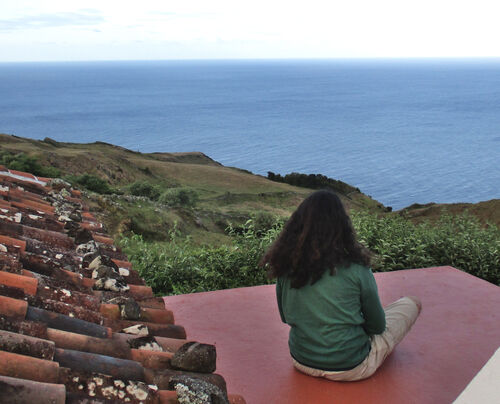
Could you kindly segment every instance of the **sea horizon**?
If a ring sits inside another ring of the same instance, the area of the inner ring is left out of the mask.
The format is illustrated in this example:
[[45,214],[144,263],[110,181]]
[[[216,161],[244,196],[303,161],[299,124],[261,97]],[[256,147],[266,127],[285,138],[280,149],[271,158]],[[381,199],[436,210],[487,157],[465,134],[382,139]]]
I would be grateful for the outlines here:
[[21,64],[44,63],[97,63],[148,62],[240,62],[256,61],[269,62],[274,62],[278,61],[289,62],[312,62],[316,61],[335,62],[354,62],[358,61],[363,62],[372,62],[381,61],[394,62],[392,61],[425,62],[433,61],[440,62],[476,62],[480,63],[485,62],[500,62],[500,56],[448,56],[444,57],[430,56],[410,56],[406,57],[394,56],[368,57],[363,56],[361,57],[279,57],[275,58],[263,57],[249,57],[229,58],[225,57],[215,58],[182,58],[160,59],[92,59],[71,60],[67,59],[47,60],[12,60],[0,61],[0,64]]

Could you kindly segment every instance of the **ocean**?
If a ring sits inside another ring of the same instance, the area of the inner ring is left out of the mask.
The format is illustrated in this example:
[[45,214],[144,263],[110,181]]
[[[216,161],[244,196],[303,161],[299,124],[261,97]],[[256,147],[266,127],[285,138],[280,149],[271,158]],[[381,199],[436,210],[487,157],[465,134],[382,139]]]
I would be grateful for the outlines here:
[[414,203],[476,202],[500,197],[500,60],[255,60],[233,61],[162,61],[27,63],[0,63],[0,132],[38,139],[49,137],[59,141],[84,143],[102,141],[143,152],[200,151],[225,165],[239,167],[265,176],[268,171],[284,174],[291,172],[318,173],[347,182],[388,206],[398,209]]

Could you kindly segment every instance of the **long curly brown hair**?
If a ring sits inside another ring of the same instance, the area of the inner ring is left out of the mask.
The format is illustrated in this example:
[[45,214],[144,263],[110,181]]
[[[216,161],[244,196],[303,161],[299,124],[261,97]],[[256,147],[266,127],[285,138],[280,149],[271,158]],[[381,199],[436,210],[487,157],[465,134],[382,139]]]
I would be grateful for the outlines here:
[[300,288],[309,283],[313,284],[320,279],[328,268],[333,276],[337,266],[348,266],[352,263],[358,263],[366,266],[370,266],[370,255],[367,249],[356,241],[356,236],[349,217],[346,212],[339,197],[331,191],[321,190],[313,193],[302,202],[287,222],[279,236],[260,261],[260,265],[266,268],[268,276],[272,278],[287,275],[291,281],[291,287]]

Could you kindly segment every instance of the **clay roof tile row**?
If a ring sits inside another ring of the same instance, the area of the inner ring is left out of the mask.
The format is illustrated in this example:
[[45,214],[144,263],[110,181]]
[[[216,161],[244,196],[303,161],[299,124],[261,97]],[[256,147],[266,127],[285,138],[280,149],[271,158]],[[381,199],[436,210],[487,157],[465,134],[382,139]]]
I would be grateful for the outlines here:
[[184,328],[174,323],[174,315],[144,282],[121,251],[81,200],[82,194],[63,181],[39,177],[0,166],[0,402],[19,403],[187,403],[195,400],[200,403],[245,403],[241,396],[228,394],[223,377],[215,373],[216,351],[214,346],[187,340]]

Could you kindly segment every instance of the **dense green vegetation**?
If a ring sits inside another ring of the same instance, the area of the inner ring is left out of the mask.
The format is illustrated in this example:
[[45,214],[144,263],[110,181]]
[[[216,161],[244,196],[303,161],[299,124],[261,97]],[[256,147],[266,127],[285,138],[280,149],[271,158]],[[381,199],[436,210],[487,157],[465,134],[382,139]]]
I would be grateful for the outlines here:
[[[298,187],[312,189],[329,189],[350,199],[354,195],[358,195],[362,194],[359,188],[354,187],[342,181],[331,178],[321,174],[306,174],[294,172],[284,175],[274,173],[269,171],[266,177],[271,181],[289,184]],[[378,208],[379,208],[385,212],[391,212],[393,207],[385,207],[381,204],[375,201]],[[366,209],[369,206],[365,206]]]
[[500,286],[500,230],[494,225],[483,227],[477,218],[466,213],[455,216],[444,214],[435,224],[425,221],[419,224],[415,224],[404,218],[396,215],[380,217],[358,212],[352,215],[353,224],[356,229],[360,241],[374,253],[373,269],[377,271],[386,271],[434,266],[450,265]]
[[46,177],[56,177],[60,175],[60,170],[54,167],[49,167],[41,165],[36,157],[28,155],[24,153],[17,153],[17,154],[6,151],[0,151],[0,164],[5,166],[10,169],[19,171],[28,172],[37,176]]
[[321,174],[305,174],[293,172],[284,176],[269,171],[267,177],[269,179],[276,182],[281,182],[300,187],[312,189],[330,189],[345,194],[352,192],[360,192],[359,188],[356,188],[342,181],[333,179]]
[[156,200],[160,197],[162,190],[158,185],[152,184],[146,181],[137,181],[130,185],[130,193],[135,196],[143,196],[148,198],[152,200]]
[[101,194],[109,194],[114,191],[107,182],[100,178],[94,175],[87,173],[80,175],[70,175],[63,178],[74,185],[76,184],[82,186],[87,189],[94,192]]
[[174,228],[169,233],[171,241],[164,243],[147,243],[141,236],[135,235],[121,240],[121,244],[136,268],[147,283],[159,294],[180,294],[264,284],[271,282],[266,278],[265,271],[258,267],[258,261],[266,249],[275,238],[282,226],[278,223],[258,236],[253,221],[249,220],[240,232],[229,227],[228,232],[233,238],[233,243],[229,245],[213,246],[197,246],[190,237],[182,237],[178,230]]
[[[282,222],[265,220],[267,227],[257,226],[260,219],[254,218],[238,229],[228,228],[233,244],[215,247],[195,245],[189,237],[182,237],[176,229],[170,232],[170,242],[160,243],[149,243],[137,235],[122,239],[121,245],[146,282],[159,294],[177,294],[256,285],[269,283],[262,268],[258,268],[258,262],[265,251],[281,230]],[[449,265],[458,268],[500,286],[500,230],[495,226],[482,227],[477,219],[466,214],[458,216],[445,215],[437,224],[422,223],[417,225],[397,215],[381,217],[363,212],[352,212],[351,217],[359,238],[374,254],[372,268],[376,271],[389,271],[410,268]]]
[[159,200],[161,203],[172,206],[191,207],[195,206],[199,198],[199,197],[196,191],[190,188],[172,188],[166,190],[160,195]]

